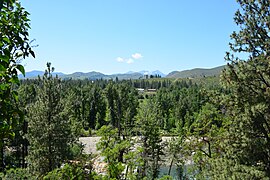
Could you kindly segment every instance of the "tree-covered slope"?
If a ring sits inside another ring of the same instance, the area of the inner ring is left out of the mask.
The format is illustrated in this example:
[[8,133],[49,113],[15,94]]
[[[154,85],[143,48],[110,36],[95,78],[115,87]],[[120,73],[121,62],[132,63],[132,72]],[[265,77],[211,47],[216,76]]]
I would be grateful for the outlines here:
[[218,76],[222,73],[220,72],[226,67],[224,66],[217,66],[219,67],[211,68],[212,69],[197,68],[189,70],[179,71],[174,71],[170,73],[165,77],[169,78],[192,78],[203,77],[214,76]]

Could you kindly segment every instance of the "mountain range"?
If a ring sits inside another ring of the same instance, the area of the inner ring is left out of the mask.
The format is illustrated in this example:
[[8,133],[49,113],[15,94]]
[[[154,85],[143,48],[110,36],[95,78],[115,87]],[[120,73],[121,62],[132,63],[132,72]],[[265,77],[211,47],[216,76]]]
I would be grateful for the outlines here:
[[[63,79],[71,79],[69,78],[76,79],[88,79],[92,80],[101,79],[116,79],[116,76],[119,80],[126,79],[139,79],[144,77],[144,75],[158,75],[162,77],[163,77],[167,76],[161,72],[157,70],[155,71],[144,71],[136,72],[130,71],[126,73],[120,74],[122,73],[108,75],[98,72],[93,71],[91,72],[83,73],[85,72],[75,72],[71,74],[65,74],[61,72],[53,72],[53,75],[57,75]],[[21,74],[19,76],[20,79],[33,78],[35,78],[39,76],[41,76],[45,73],[43,71],[39,71],[35,70],[34,71],[26,72],[25,77]]]
[[204,77],[215,76],[219,76],[224,68],[227,67],[224,65],[222,66],[220,66],[212,68],[207,69],[203,68],[197,68],[189,70],[179,71],[174,71],[170,73],[165,77],[170,78],[197,78]]
[[[115,74],[107,75],[99,72],[95,72],[95,71],[85,73],[83,72],[77,72],[70,74],[65,74],[61,72],[55,72],[52,74],[57,75],[63,79],[88,79],[92,80],[101,79],[115,79],[116,77],[120,80],[125,79],[139,79],[144,77],[144,75],[158,75],[162,77],[171,78],[196,78],[201,77],[216,76],[220,75],[221,71],[226,67],[224,66],[220,66],[218,67],[208,69],[198,68],[197,68],[189,70],[179,71],[175,71],[171,72],[167,75],[158,70],[154,71],[149,71],[145,70],[137,72],[131,71],[121,74]],[[45,73],[43,71],[39,71],[33,70],[35,71],[26,72],[26,76],[25,77],[21,74],[19,75],[19,79],[34,78],[41,76]]]

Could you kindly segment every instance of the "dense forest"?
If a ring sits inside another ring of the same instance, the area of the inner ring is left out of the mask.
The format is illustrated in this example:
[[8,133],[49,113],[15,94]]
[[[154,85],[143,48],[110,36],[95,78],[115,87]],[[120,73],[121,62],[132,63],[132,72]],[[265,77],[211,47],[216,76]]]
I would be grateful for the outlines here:
[[[35,79],[18,80],[18,72],[25,74],[24,67],[19,63],[28,56],[35,56],[28,33],[30,26],[29,14],[17,0],[0,0],[0,140],[0,178],[5,179],[158,179],[270,179],[270,75],[269,46],[270,10],[270,2],[262,0],[236,0],[241,7],[235,14],[234,21],[240,28],[231,35],[230,49],[225,58],[228,63],[219,77],[183,78],[184,79],[161,78],[122,80],[115,79],[107,80],[85,80],[63,79],[53,74],[54,69],[49,62],[43,75]],[[101,154],[84,154],[84,145],[79,141],[79,137],[100,137],[97,148]],[[98,172],[95,165],[100,157],[105,165],[103,174]],[[169,141],[163,142],[163,137],[169,137]],[[167,166],[165,174],[160,172]],[[177,175],[172,175],[173,168]]]

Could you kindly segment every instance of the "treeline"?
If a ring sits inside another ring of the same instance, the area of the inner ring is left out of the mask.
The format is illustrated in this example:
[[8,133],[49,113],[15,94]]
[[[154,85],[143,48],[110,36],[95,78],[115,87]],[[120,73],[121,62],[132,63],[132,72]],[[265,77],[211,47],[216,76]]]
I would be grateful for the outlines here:
[[[181,79],[177,80],[165,78],[142,79],[133,79],[123,80],[119,81],[117,78],[108,80],[106,79],[99,79],[95,80],[87,79],[87,78],[83,80],[69,78],[71,79],[64,79],[62,80],[65,85],[83,86],[84,85],[93,83],[103,89],[110,82],[114,82],[118,83],[119,82],[124,83],[135,88],[146,89],[144,90],[151,89],[157,89],[169,87],[173,84],[178,87],[189,87],[194,82],[198,83],[196,84],[206,83],[205,80],[199,81],[197,82],[191,79]],[[21,80],[22,85],[23,84],[27,83],[29,84],[34,83],[36,82],[38,78],[36,79],[27,79],[27,81],[23,80]],[[209,78],[209,79],[214,85],[218,84],[218,78]]]
[[[125,81],[101,80],[94,81],[88,80],[62,80],[57,77],[53,77],[50,63],[48,63],[44,76],[37,79],[23,80],[17,90],[19,99],[18,102],[25,117],[15,131],[16,136],[10,141],[5,141],[2,151],[5,156],[1,159],[4,169],[17,168],[30,168],[34,175],[43,176],[69,160],[80,159],[82,150],[77,137],[97,135],[103,138],[106,137],[99,147],[102,151],[102,155],[108,158],[113,156],[118,157],[112,160],[108,160],[109,165],[113,166],[113,170],[108,167],[109,177],[121,178],[122,173],[121,169],[130,161],[134,161],[137,159],[125,158],[130,153],[139,153],[144,166],[136,173],[126,172],[126,176],[129,174],[137,178],[149,176],[157,178],[160,167],[164,159],[160,157],[165,153],[161,143],[161,137],[165,135],[170,136],[187,136],[187,133],[195,121],[194,114],[198,114],[207,102],[209,102],[209,92],[212,90],[220,91],[221,89],[217,82],[215,88],[209,88],[202,85],[203,83],[198,84],[189,80],[181,80],[175,81],[158,79],[154,80],[123,80]],[[152,88],[154,84],[163,84],[163,86],[148,95],[148,91],[141,93],[138,91],[137,87]],[[134,144],[139,142],[144,144],[141,151],[130,151]],[[109,153],[104,149],[113,149],[120,147],[113,154]],[[131,138],[137,136],[142,138],[135,141]],[[132,170],[141,166],[133,165]],[[148,165],[152,161],[157,161],[152,165]],[[114,174],[109,171],[117,171],[119,173]],[[151,156],[154,160],[148,160]],[[118,163],[120,167],[114,167]],[[175,159],[175,163],[179,163]],[[147,149],[152,146],[152,149]]]
[[[201,82],[193,82],[187,79],[174,81],[169,79],[163,80],[164,79],[150,80],[124,80],[120,81],[110,80],[98,80],[94,81],[85,79],[86,80],[61,80],[57,77],[54,77],[59,79],[61,86],[61,94],[64,102],[71,98],[72,100],[71,106],[74,112],[74,118],[78,121],[82,122],[83,129],[87,130],[89,129],[96,130],[105,125],[118,123],[115,120],[121,118],[127,109],[132,114],[129,120],[131,124],[133,121],[140,103],[150,100],[158,104],[158,108],[162,113],[163,119],[161,125],[161,129],[167,132],[173,132],[179,123],[174,118],[176,112],[182,112],[181,115],[177,115],[179,120],[183,119],[187,113],[197,112],[208,99],[207,90],[222,88],[218,85],[218,81],[214,82],[215,86],[209,87],[203,84],[202,82],[208,79],[202,79]],[[38,89],[45,85],[41,77],[34,79],[21,80],[21,85],[18,89],[21,106],[28,106],[28,104],[33,103],[37,100],[37,95]],[[141,92],[137,89],[142,87],[146,91]],[[148,89],[154,90],[153,93],[148,93]],[[161,86],[155,86],[159,84]]]

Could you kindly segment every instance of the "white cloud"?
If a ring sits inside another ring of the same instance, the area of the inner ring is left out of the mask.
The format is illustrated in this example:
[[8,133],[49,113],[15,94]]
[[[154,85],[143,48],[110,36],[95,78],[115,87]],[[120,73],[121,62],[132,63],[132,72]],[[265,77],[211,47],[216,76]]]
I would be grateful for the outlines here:
[[139,53],[134,53],[136,54],[132,54],[132,58],[135,59],[141,59],[143,56]]
[[124,62],[126,60],[120,57],[118,57],[117,56],[116,61],[120,62]]
[[126,62],[129,64],[135,63],[134,62],[134,60],[130,58],[129,60],[128,58]]
[[118,62],[130,64],[134,63],[134,60],[141,59],[143,56],[139,53],[135,53],[130,56],[133,58],[127,58],[117,57],[116,60]]

